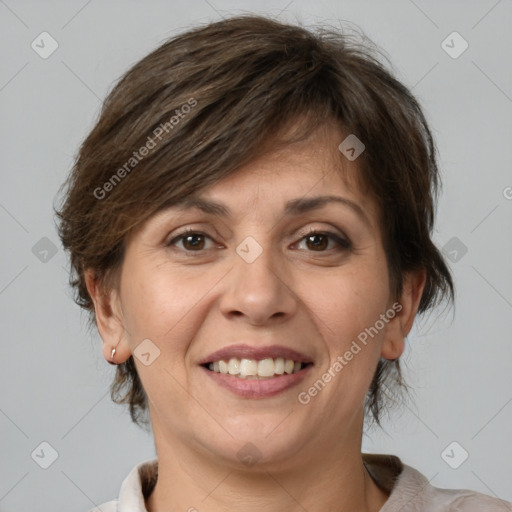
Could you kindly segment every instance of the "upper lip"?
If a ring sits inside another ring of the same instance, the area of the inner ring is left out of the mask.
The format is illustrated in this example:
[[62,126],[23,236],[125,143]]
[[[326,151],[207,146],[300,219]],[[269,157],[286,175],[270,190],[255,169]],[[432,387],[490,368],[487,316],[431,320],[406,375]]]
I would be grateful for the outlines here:
[[228,361],[232,358],[260,360],[268,358],[278,358],[289,359],[296,362],[309,363],[313,363],[312,358],[291,348],[279,345],[274,345],[262,347],[255,347],[245,344],[236,344],[225,347],[214,352],[203,358],[199,362],[200,365],[214,362],[222,360]]

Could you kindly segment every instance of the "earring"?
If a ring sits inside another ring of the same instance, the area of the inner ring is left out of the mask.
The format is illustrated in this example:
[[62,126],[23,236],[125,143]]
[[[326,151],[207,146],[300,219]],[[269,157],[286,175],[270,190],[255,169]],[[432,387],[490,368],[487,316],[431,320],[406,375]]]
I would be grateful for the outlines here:
[[[112,365],[116,365],[119,364],[114,361],[114,357],[116,353],[117,344],[115,348],[114,346],[112,349],[111,356],[111,361],[107,361]],[[119,345],[119,342],[118,343]]]

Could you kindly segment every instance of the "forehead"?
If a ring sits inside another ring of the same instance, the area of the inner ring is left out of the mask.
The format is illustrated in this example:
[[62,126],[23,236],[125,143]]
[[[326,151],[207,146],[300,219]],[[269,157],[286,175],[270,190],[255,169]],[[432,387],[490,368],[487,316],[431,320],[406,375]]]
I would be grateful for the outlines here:
[[204,189],[196,192],[193,197],[182,201],[182,206],[193,206],[196,198],[217,199],[233,204],[269,207],[276,205],[280,207],[284,204],[290,212],[301,213],[301,207],[319,196],[336,195],[344,197],[349,202],[356,203],[371,216],[377,216],[376,203],[363,191],[361,171],[357,161],[350,161],[339,151],[339,146],[346,136],[341,130],[332,125],[325,125],[316,130],[306,139],[275,149],[270,149],[233,173]]
[[190,211],[200,211],[230,223],[238,223],[242,219],[250,222],[275,223],[277,219],[288,218],[317,211],[328,206],[338,209],[342,206],[363,221],[370,230],[378,231],[377,207],[367,194],[363,194],[358,186],[360,169],[356,161],[348,161],[337,148],[344,136],[339,130],[331,127],[317,130],[304,140],[266,151],[250,162],[222,179],[174,203],[148,220],[150,225],[160,224],[170,215],[180,217]]
[[[142,232],[151,232],[160,225],[166,225],[170,218],[180,218],[189,212],[202,212],[221,220],[227,225],[248,221],[274,225],[278,219],[292,218],[296,215],[318,211],[324,205],[341,211],[339,204],[345,202],[346,211],[357,215],[378,238],[382,235],[378,204],[371,195],[363,191],[364,184],[360,175],[360,166],[358,160],[350,161],[337,148],[348,135],[332,123],[325,123],[302,140],[277,146],[269,143],[256,158],[210,185],[196,189],[193,193],[173,201],[137,226],[126,236],[126,242]],[[327,198],[335,196],[342,199],[336,202]]]

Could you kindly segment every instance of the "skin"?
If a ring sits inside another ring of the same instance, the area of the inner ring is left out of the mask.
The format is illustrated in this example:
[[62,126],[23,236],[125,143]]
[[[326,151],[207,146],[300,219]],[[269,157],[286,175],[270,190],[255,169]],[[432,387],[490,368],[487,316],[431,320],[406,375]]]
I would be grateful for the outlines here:
[[[356,186],[357,160],[350,162],[336,149],[346,135],[326,124],[307,140],[267,154],[199,193],[202,198],[221,202],[232,211],[232,218],[222,218],[194,209],[183,211],[174,207],[153,217],[129,238],[117,290],[101,291],[89,271],[86,282],[93,301],[105,359],[110,360],[112,347],[116,346],[115,363],[125,362],[144,339],[151,339],[161,353],[148,367],[135,358],[136,366],[148,397],[159,467],[159,481],[145,505],[149,512],[174,510],[223,511],[310,511],[338,510],[379,511],[389,495],[376,485],[363,466],[361,451],[364,401],[379,358],[396,359],[402,354],[425,284],[425,272],[407,273],[402,296],[392,298],[376,204]],[[254,346],[285,345],[311,356],[315,365],[302,383],[276,396],[262,399],[242,398],[217,385],[198,365],[199,359],[221,348],[242,341]],[[306,390],[346,352],[361,331],[375,323],[398,300],[402,308],[306,406],[298,402],[298,393]],[[358,203],[369,222],[365,222],[351,207],[333,202],[315,210],[287,217],[282,213],[287,200],[334,194]],[[247,263],[234,250],[248,235],[254,238],[264,251],[253,263]],[[251,467],[241,462],[236,453],[248,442],[255,445],[262,457]],[[308,228],[330,232],[350,241],[349,249],[338,244],[334,238],[306,237]],[[189,227],[208,236],[193,239],[197,246],[175,238],[181,229]]]

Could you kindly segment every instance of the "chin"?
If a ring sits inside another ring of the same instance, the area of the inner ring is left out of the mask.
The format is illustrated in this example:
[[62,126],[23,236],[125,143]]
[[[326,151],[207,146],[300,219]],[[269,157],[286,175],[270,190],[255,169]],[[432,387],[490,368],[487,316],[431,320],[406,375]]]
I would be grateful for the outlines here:
[[286,423],[286,415],[270,414],[266,416],[266,421],[262,420],[260,412],[257,416],[244,418],[242,426],[240,422],[240,416],[234,423],[226,422],[227,429],[234,437],[225,436],[212,446],[212,437],[207,440],[209,451],[214,453],[217,461],[221,458],[225,460],[228,465],[240,470],[246,469],[255,472],[275,470],[296,466],[299,455],[305,444],[308,436],[303,432],[287,424],[285,428],[280,429],[278,425]]

